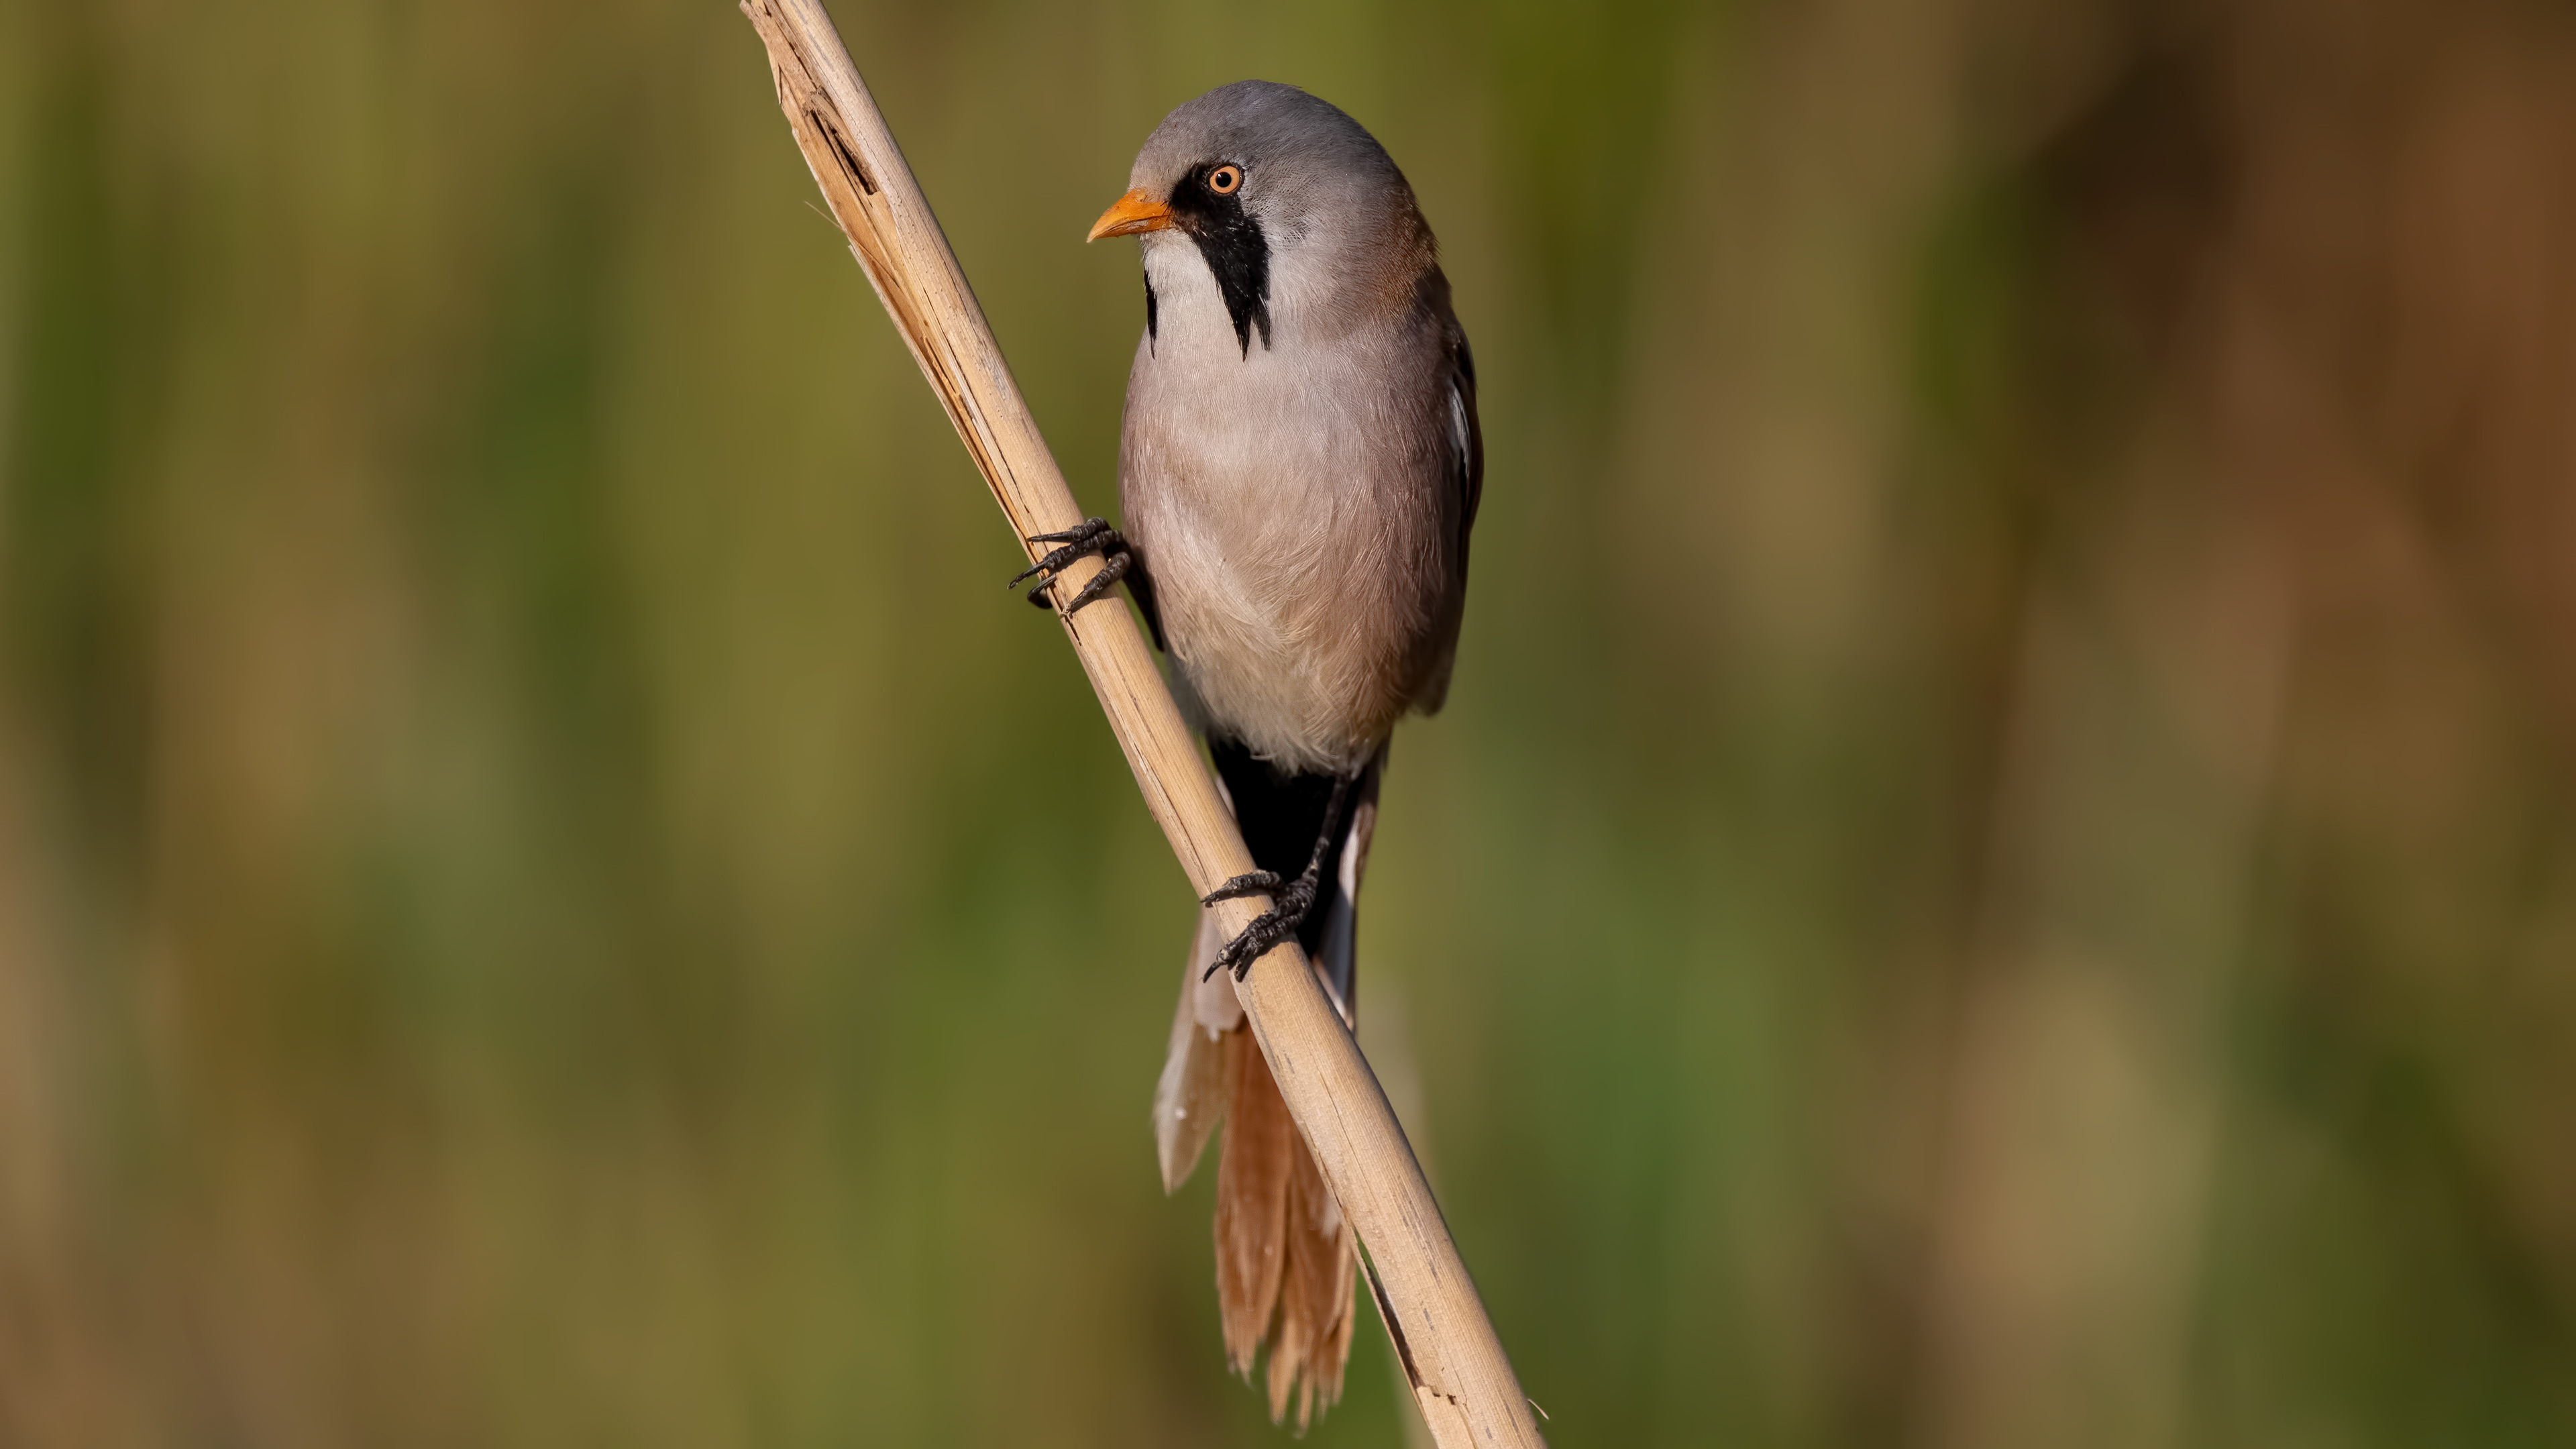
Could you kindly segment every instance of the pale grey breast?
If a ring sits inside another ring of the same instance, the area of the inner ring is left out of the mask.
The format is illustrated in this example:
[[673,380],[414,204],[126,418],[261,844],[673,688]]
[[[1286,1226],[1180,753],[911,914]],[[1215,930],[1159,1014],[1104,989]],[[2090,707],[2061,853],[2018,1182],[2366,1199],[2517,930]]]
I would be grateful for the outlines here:
[[[1279,86],[1255,96],[1268,126],[1187,125],[1189,106],[1158,130],[1138,162],[1134,184],[1157,195],[1171,187],[1176,212],[1211,161],[1241,167],[1239,209],[1141,238],[1151,307],[1129,381],[1120,471],[1124,523],[1150,577],[1165,639],[1200,720],[1288,768],[1346,772],[1365,762],[1407,709],[1437,707],[1455,646],[1478,466],[1472,373],[1425,227],[1401,176],[1347,116]],[[1299,127],[1323,133],[1330,144],[1303,145]]]

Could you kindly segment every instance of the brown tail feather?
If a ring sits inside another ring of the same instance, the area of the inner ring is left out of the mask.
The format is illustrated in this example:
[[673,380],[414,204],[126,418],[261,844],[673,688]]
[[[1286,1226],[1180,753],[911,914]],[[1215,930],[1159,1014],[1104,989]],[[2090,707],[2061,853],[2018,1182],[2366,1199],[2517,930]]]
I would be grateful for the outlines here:
[[1282,1419],[1292,1391],[1297,1393],[1299,1431],[1309,1426],[1318,1397],[1327,1409],[1338,1400],[1349,1345],[1355,1260],[1351,1231],[1303,1141],[1295,1143],[1288,1195],[1287,1239],[1278,1324],[1268,1369],[1268,1388],[1273,1422]]
[[1226,1032],[1223,1044],[1228,1103],[1218,1170],[1214,1233],[1221,1320],[1230,1363],[1235,1371],[1248,1377],[1277,1305],[1286,1255],[1288,1191],[1294,1158],[1304,1151],[1266,1063],[1248,1029]]
[[1324,1409],[1339,1401],[1352,1335],[1357,1243],[1286,1108],[1226,977],[1201,978],[1223,943],[1210,916],[1203,916],[1193,945],[1154,1107],[1158,1154],[1167,1193],[1189,1176],[1219,1115],[1224,1117],[1214,1230],[1221,1318],[1230,1365],[1248,1379],[1263,1344],[1270,1346],[1267,1386],[1274,1423],[1296,1396],[1300,1432],[1310,1425],[1319,1398]]
[[1269,1348],[1267,1387],[1274,1421],[1282,1419],[1294,1395],[1301,1430],[1310,1423],[1319,1398],[1327,1409],[1339,1399],[1352,1333],[1351,1305],[1356,1263],[1353,1234],[1290,1118],[1252,1033],[1240,1026],[1221,1037],[1228,1107],[1220,1153],[1214,1229],[1220,1309],[1230,1365],[1248,1379],[1264,1342]]

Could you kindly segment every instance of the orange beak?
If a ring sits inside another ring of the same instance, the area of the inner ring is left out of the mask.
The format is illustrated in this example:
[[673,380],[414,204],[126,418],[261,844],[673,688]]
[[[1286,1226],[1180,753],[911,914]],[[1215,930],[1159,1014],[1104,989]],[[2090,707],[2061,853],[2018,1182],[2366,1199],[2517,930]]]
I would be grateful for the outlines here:
[[1104,212],[1090,231],[1087,240],[1096,241],[1104,238],[1131,235],[1167,229],[1174,225],[1174,217],[1168,206],[1140,189],[1128,192]]

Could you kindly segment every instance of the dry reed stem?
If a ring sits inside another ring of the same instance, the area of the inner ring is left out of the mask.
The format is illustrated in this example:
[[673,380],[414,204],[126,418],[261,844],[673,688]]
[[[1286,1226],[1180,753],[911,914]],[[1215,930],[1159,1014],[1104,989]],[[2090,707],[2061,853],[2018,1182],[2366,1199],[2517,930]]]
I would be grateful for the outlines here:
[[[1373,1262],[1387,1322],[1435,1440],[1444,1449],[1545,1443],[1419,1166],[1383,1091],[1292,940],[1265,955],[1237,992],[1292,1116]],[[835,219],[1019,538],[1065,529],[1084,518],[1023,402],[957,261],[819,0],[741,0],[767,48],[782,110]],[[1254,866],[1128,609],[1112,606],[1061,619],[1131,765],[1146,803],[1199,894]],[[1214,907],[1228,936],[1240,930],[1262,906],[1234,899]],[[1054,596],[1067,599],[1100,565],[1083,559]]]

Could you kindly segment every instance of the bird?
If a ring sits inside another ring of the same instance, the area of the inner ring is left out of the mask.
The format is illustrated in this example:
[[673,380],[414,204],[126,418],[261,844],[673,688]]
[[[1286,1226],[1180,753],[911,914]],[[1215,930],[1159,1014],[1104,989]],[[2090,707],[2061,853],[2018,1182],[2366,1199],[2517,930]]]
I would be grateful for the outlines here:
[[[1232,986],[1276,943],[1297,938],[1347,1028],[1356,1029],[1355,904],[1373,836],[1389,739],[1401,717],[1440,709],[1453,674],[1484,467],[1475,366],[1428,223],[1402,170],[1363,126],[1332,104],[1291,85],[1249,79],[1218,88],[1174,108],[1138,151],[1126,191],[1098,218],[1087,239],[1138,238],[1146,307],[1126,392],[1118,470],[1122,529],[1097,518],[1029,541],[1056,546],[1022,575],[1038,605],[1074,559],[1098,555],[1104,564],[1062,607],[1075,612],[1123,581],[1149,628],[1185,716],[1200,733],[1257,868],[1204,897],[1152,1111],[1165,1190],[1178,1189],[1223,1118],[1214,1228],[1220,1320],[1230,1368],[1249,1379],[1265,1346],[1270,1414],[1278,1423],[1294,1395],[1300,1428],[1338,1399],[1351,1339],[1356,1243],[1245,1025]],[[1224,939],[1207,905],[1255,894],[1271,903],[1240,935]]]

